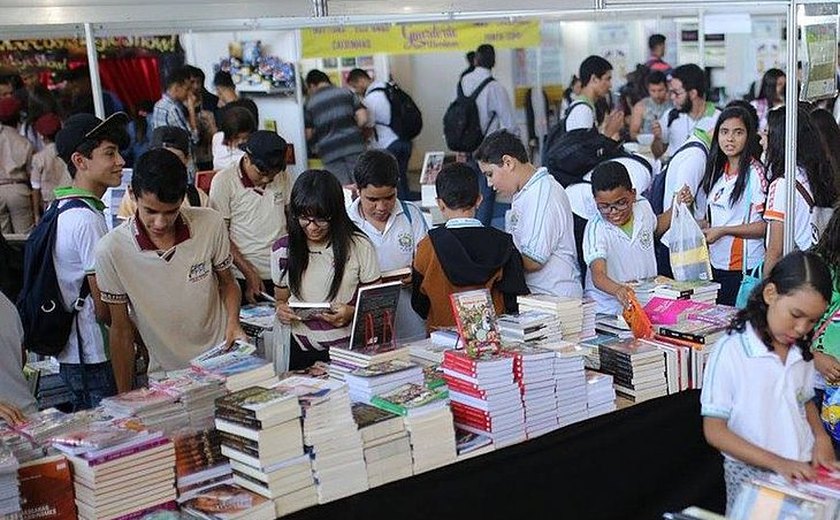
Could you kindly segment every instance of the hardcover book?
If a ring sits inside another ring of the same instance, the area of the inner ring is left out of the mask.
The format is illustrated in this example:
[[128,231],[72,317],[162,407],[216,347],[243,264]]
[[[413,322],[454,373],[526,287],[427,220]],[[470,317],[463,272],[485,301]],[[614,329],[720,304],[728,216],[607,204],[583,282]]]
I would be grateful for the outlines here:
[[384,349],[394,348],[396,344],[395,328],[397,307],[402,289],[402,282],[396,281],[387,283],[363,287],[359,288],[352,325],[349,348],[352,350],[365,348]]

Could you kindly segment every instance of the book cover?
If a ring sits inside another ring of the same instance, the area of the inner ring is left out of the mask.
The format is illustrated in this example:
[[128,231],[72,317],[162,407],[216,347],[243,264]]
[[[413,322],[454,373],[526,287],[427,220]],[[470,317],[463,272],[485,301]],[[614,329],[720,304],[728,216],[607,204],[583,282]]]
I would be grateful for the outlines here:
[[476,356],[485,351],[498,352],[500,345],[500,336],[496,320],[495,311],[490,291],[485,289],[454,293],[450,295],[451,305],[459,334],[464,342],[466,352],[471,356]]
[[257,507],[269,502],[268,499],[250,491],[228,484],[224,484],[201,492],[191,499],[182,504],[183,509],[199,513],[211,518],[220,520],[244,517],[244,514]]
[[366,348],[385,349],[394,348],[396,344],[395,328],[397,307],[402,289],[401,281],[387,283],[361,287],[358,292],[355,310],[352,324],[349,348],[353,350]]
[[417,364],[411,362],[397,359],[373,364],[367,367],[357,368],[351,371],[350,375],[363,378],[372,378],[402,372],[411,369],[418,368]]
[[352,411],[353,417],[360,430],[361,429],[386,421],[387,421],[399,416],[386,410],[362,403],[354,403],[352,406]]
[[670,325],[678,323],[687,317],[690,313],[708,310],[712,305],[690,300],[675,300],[656,296],[652,298],[643,308],[653,324]]
[[288,304],[291,310],[303,321],[318,319],[318,315],[324,313],[329,313],[331,310],[331,305],[327,302],[289,302]]
[[216,407],[244,411],[256,418],[261,415],[261,412],[274,406],[293,401],[297,402],[297,396],[291,392],[282,389],[274,388],[270,389],[259,387],[250,387],[216,399]]
[[22,512],[22,518],[29,519],[60,520],[75,520],[74,488],[69,464],[64,457],[58,456],[37,460],[22,464],[18,471]]
[[439,391],[429,389],[423,386],[411,383],[399,387],[394,390],[378,396],[374,396],[371,400],[371,404],[389,411],[402,415],[407,415],[413,410],[445,400],[445,394]]
[[445,156],[445,151],[434,151],[430,152],[426,152],[420,176],[420,185],[435,185],[436,179],[444,164]]
[[227,356],[247,356],[253,354],[256,350],[256,346],[245,341],[237,340],[229,346],[224,342],[209,349],[200,355],[191,360],[191,365],[196,366],[204,366],[205,362],[209,361],[216,358]]

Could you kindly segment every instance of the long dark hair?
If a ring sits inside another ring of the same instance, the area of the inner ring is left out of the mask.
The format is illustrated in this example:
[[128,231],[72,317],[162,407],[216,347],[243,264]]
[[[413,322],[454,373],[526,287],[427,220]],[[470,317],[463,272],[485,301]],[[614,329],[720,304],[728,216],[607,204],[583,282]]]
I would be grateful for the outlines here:
[[140,144],[147,142],[147,132],[148,126],[147,115],[152,113],[154,107],[154,103],[148,100],[141,100],[136,103],[133,119],[135,131],[135,143]]
[[[805,170],[810,186],[810,190],[816,206],[821,207],[832,207],[837,199],[837,191],[835,187],[832,169],[823,152],[819,139],[814,139],[815,131],[809,114],[799,108],[798,113],[797,140],[797,157],[796,164]],[[767,165],[769,182],[785,175],[784,169],[786,152],[785,139],[785,110],[775,110],[768,113]]]
[[[768,306],[764,299],[763,291],[769,283],[773,283],[778,294],[787,295],[805,286],[809,286],[820,294],[827,303],[831,301],[832,291],[832,283],[830,271],[820,256],[810,251],[794,251],[782,258],[773,268],[768,276],[754,288],[749,297],[746,307],[738,312],[729,327],[729,332],[745,332],[747,323],[751,325],[770,352],[774,349],[767,319]],[[813,336],[813,330],[796,342],[802,352],[803,357],[807,362],[813,358],[810,347]]]
[[367,240],[366,236],[350,219],[345,208],[342,188],[337,178],[327,171],[310,169],[304,172],[297,178],[292,189],[287,222],[289,239],[288,272],[290,290],[295,296],[300,297],[302,277],[307,268],[310,253],[305,232],[297,217],[321,218],[329,220],[328,243],[333,250],[335,270],[328,294],[329,299],[336,298],[351,251],[353,240]]
[[[760,90],[756,99],[767,99],[768,108],[773,108],[773,103],[777,101],[777,93],[776,89],[777,81],[780,77],[785,77],[785,73],[781,70],[777,68],[771,68],[765,72],[763,76]],[[784,96],[783,98],[779,101],[784,101]]]
[[810,250],[814,252],[820,256],[829,266],[832,270],[837,271],[840,275],[840,208],[836,208],[832,216],[822,234],[819,240]]
[[840,127],[830,112],[824,109],[817,109],[811,112],[811,121],[814,129],[819,137],[822,150],[826,160],[831,168],[833,181],[835,188],[836,195],[840,196]]
[[747,136],[744,149],[740,155],[736,182],[730,198],[730,204],[734,205],[742,196],[746,188],[746,184],[753,158],[756,154],[755,147],[758,143],[755,119],[745,109],[738,106],[726,107],[719,117],[714,132],[705,173],[701,185],[705,193],[709,194],[717,181],[723,175],[725,166],[729,162],[719,143],[719,134],[721,125],[729,119],[739,119],[744,125],[747,131]]

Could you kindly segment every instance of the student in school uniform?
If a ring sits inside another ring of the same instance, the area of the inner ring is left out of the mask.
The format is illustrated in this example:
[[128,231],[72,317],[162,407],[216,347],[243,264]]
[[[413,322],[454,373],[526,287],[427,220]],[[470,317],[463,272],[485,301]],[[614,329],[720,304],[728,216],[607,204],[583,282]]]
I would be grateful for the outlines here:
[[512,197],[512,206],[509,213],[507,229],[513,237],[517,249],[522,253],[527,285],[532,293],[580,298],[583,294],[573,229],[573,218],[569,199],[564,189],[548,172],[546,168],[536,168],[530,163],[524,146],[518,137],[502,129],[487,136],[474,155],[482,172],[486,175],[494,190]]
[[30,182],[32,189],[32,196],[33,204],[36,214],[40,216],[47,207],[55,198],[54,189],[72,184],[72,180],[66,164],[58,155],[55,142],[55,136],[61,128],[61,120],[55,113],[47,113],[38,118],[34,124],[34,129],[44,143],[44,147],[33,155],[30,167]]
[[716,125],[706,171],[701,186],[705,207],[700,210],[707,215],[707,220],[701,223],[709,248],[713,279],[721,284],[717,302],[721,304],[735,305],[744,269],[751,271],[763,261],[765,250],[763,239],[766,231],[766,223],[763,219],[766,189],[766,179],[763,166],[755,159],[755,152],[752,148],[757,142],[755,118],[742,108],[735,106],[724,109]]
[[383,150],[370,150],[362,153],[354,168],[354,178],[360,196],[346,209],[350,219],[366,234],[376,249],[383,280],[392,272],[405,269],[409,272],[403,276],[404,285],[396,316],[397,339],[405,341],[424,337],[426,333],[425,321],[416,314],[411,307],[410,271],[418,245],[428,232],[428,226],[420,209],[412,203],[398,199],[399,167],[397,160],[390,152]]
[[[603,57],[593,55],[588,57],[581,63],[579,73],[583,85],[580,94],[575,101],[570,104],[566,115],[564,112],[566,131],[598,127],[595,105],[609,97],[612,86],[612,80],[613,66]],[[605,121],[602,133],[609,137],[617,134],[623,126],[623,112],[616,110],[609,114]]]

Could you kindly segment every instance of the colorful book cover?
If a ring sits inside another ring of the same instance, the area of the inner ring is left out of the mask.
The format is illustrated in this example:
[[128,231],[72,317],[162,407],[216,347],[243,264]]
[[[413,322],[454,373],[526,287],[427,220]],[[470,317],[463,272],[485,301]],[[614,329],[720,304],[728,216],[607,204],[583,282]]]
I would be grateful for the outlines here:
[[270,500],[252,492],[229,484],[223,484],[201,492],[191,499],[182,504],[182,509],[199,513],[211,518],[223,520],[229,518],[244,517],[243,514],[254,508],[262,505]]
[[399,416],[389,411],[366,404],[362,403],[354,403],[352,406],[352,413],[354,419],[360,430],[378,423],[392,419]]
[[205,362],[209,361],[216,358],[227,356],[247,356],[253,354],[256,350],[255,345],[249,343],[241,340],[237,340],[229,346],[224,342],[211,348],[195,358],[191,359],[191,365],[196,366],[204,366]]
[[380,363],[376,363],[364,368],[358,368],[350,372],[351,375],[364,378],[369,378],[387,375],[409,370],[418,366],[414,363],[407,361],[396,359]]
[[261,410],[282,403],[293,400],[297,402],[297,396],[293,393],[287,390],[276,388],[269,389],[260,387],[250,387],[219,398],[215,402],[218,407],[239,409],[256,414]]
[[686,318],[690,313],[695,312],[704,311],[713,307],[713,305],[689,300],[676,300],[660,297],[654,297],[643,307],[645,311],[653,324],[669,325],[677,323]]
[[373,348],[377,350],[394,348],[396,343],[395,329],[397,308],[402,288],[401,281],[393,282],[363,287],[359,289],[352,325],[349,345],[351,349]]
[[465,344],[465,349],[470,356],[476,356],[485,351],[497,352],[500,347],[500,336],[496,319],[495,311],[490,291],[486,289],[481,289],[450,294],[451,304],[458,331]]
[[76,429],[65,433],[60,433],[50,438],[51,442],[67,446],[92,449],[101,449],[119,444],[127,441],[139,435],[138,433],[130,430],[120,429],[112,427],[98,427],[93,426]]
[[408,383],[382,395],[373,397],[370,404],[401,415],[408,415],[411,411],[446,399],[445,394],[439,391],[431,390],[423,386],[411,383]]
[[22,518],[29,519],[60,520],[76,520],[73,482],[69,465],[65,457],[50,457],[23,464],[18,471],[22,510]]

